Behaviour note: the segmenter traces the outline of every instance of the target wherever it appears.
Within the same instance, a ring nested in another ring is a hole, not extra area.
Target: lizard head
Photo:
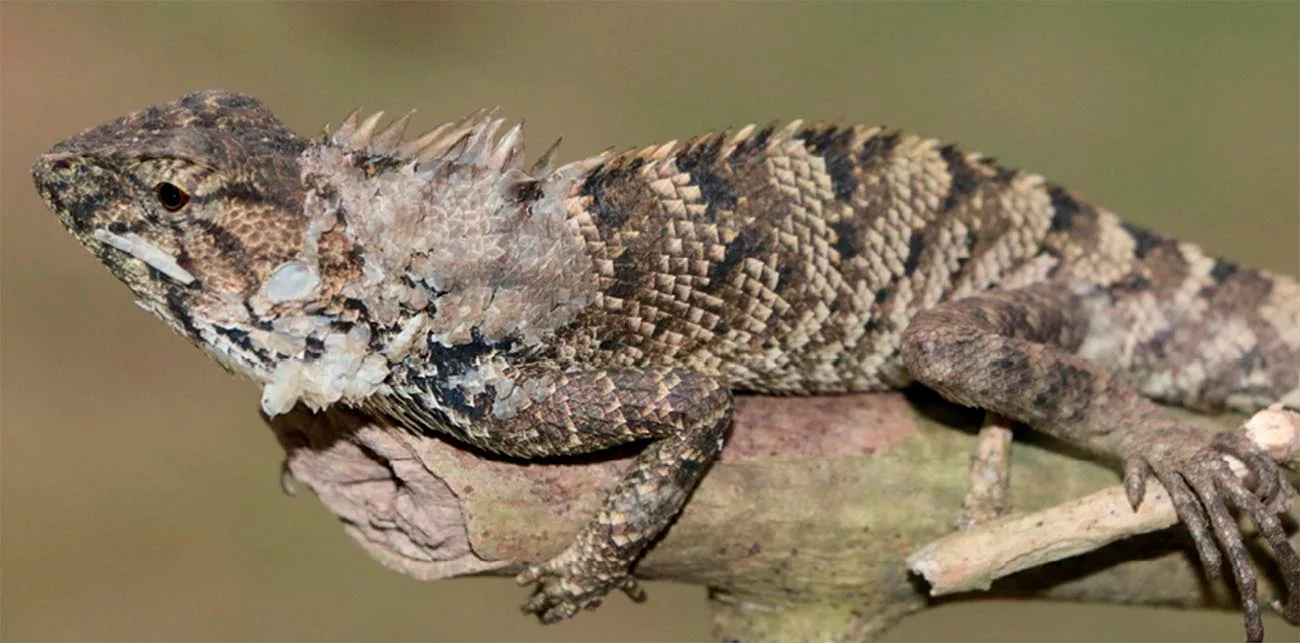
[[[234,356],[214,350],[210,335],[223,332],[235,337],[244,332],[249,316],[242,302],[282,263],[298,251],[305,226],[300,211],[303,197],[298,178],[298,156],[308,143],[284,126],[261,102],[249,96],[221,91],[204,91],[134,112],[58,143],[34,163],[33,176],[40,195],[67,230],[134,292],[138,304],[212,354],[227,368],[256,376],[253,355]]]
[[[297,251],[302,233],[297,157],[307,143],[285,127],[256,99],[226,91],[192,93],[174,102],[152,106],[81,133],[58,144],[37,160],[32,172],[41,197],[66,228],[136,294],[141,304],[184,333],[188,314],[178,310],[178,302],[243,293],[255,288],[270,270]]]
[[[527,173],[522,168],[522,133],[518,125],[497,139],[498,120],[486,111],[441,126],[411,141],[402,141],[404,118],[377,132],[378,115],[358,123],[355,113],[337,130],[313,141],[297,137],[254,97],[210,90],[135,112],[61,142],[39,158],[32,172],[40,194],[65,227],[135,293],[138,304],[169,324],[229,370],[264,384],[263,409],[274,415],[303,400],[317,409],[341,399],[357,401],[373,393],[395,367],[426,360],[431,341],[448,347],[521,338],[533,340],[573,319],[592,286],[561,200],[582,163],[548,173],[549,152]],[[411,366],[424,374],[438,371],[435,364]]]

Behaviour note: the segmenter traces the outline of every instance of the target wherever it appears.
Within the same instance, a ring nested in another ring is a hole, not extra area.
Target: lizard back
[[[987,157],[932,140],[877,127],[794,124],[783,129],[753,128],[624,153],[595,164],[569,191],[564,206],[591,258],[599,287],[590,307],[564,336],[581,362],[617,365],[673,364],[720,376],[736,389],[775,393],[819,393],[891,389],[909,382],[899,359],[900,336],[914,316],[941,303],[992,288],[1011,289],[1051,280],[1091,297],[1092,315],[1108,321],[1091,332],[1084,353],[1147,384],[1146,393],[1199,407],[1237,396],[1248,409],[1297,386],[1293,371],[1278,365],[1300,361],[1300,288],[1293,279],[1246,268],[1124,222],[1036,175],[1003,167]],[[1202,381],[1174,383],[1173,369]]]

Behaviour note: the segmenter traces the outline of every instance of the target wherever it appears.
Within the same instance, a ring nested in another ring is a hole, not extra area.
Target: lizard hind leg
[[[1295,597],[1300,594],[1300,559],[1276,516],[1287,509],[1294,492],[1280,468],[1257,447],[1232,435],[1218,436],[1182,422],[1097,363],[1075,355],[1089,328],[1088,309],[1080,298],[1059,285],[1047,284],[1016,290],[988,292],[947,303],[918,314],[904,332],[901,353],[910,376],[954,402],[991,411],[1087,449],[1122,460],[1129,499],[1135,507],[1143,500],[1146,479],[1153,473],[1167,490],[1179,517],[1189,531],[1208,575],[1218,577],[1225,554],[1244,606],[1247,638],[1258,641],[1263,632],[1254,570],[1237,522],[1229,511],[1230,504],[1251,517],[1274,552],[1291,598],[1282,615],[1289,621],[1296,621]],[[1230,469],[1224,455],[1240,458],[1255,483],[1252,489]]]

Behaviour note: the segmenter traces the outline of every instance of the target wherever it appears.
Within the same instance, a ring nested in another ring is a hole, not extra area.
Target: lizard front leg
[[[594,608],[609,591],[620,588],[637,601],[645,596],[630,573],[633,564],[674,519],[723,445],[732,414],[732,395],[724,384],[689,369],[651,367],[569,372],[547,369],[526,369],[514,377],[514,391],[524,393],[499,404],[460,436],[482,447],[504,455],[532,458],[588,453],[636,441],[649,442],[607,496],[595,518],[584,527],[566,550],[545,563],[531,566],[517,577],[520,583],[537,583],[536,591],[523,608],[548,623],[573,616],[580,608]]]
[[[1147,399],[1101,365],[1074,355],[1088,330],[1088,308],[1080,298],[1059,285],[1042,285],[1014,291],[993,291],[948,303],[917,315],[903,335],[902,357],[910,375],[952,401],[997,413],[1093,451],[1122,458],[1129,501],[1136,507],[1144,495],[1145,479],[1153,473],[1167,489],[1180,518],[1190,532],[1208,574],[1220,575],[1223,548],[1242,598],[1248,639],[1259,640],[1263,634],[1254,571],[1237,523],[1227,508],[1232,504],[1251,517],[1269,543],[1282,568],[1290,601],[1281,610],[1288,622],[1300,622],[1300,559],[1276,516],[1287,509],[1294,491],[1277,465],[1239,434],[1211,434],[1181,422],[1171,413]],[[1249,470],[1253,490],[1231,471],[1222,455],[1238,457]]]

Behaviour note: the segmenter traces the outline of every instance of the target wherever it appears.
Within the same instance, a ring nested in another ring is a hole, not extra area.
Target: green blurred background
[[[1295,3],[1101,4],[456,4],[4,3],[0,8],[3,219],[2,503],[0,637],[7,639],[400,639],[691,640],[708,635],[703,589],[656,584],[645,607],[618,598],[570,623],[542,629],[515,609],[525,592],[502,578],[419,583],[369,561],[310,495],[288,500],[276,489],[280,450],[257,417],[255,387],[232,379],[132,304],[127,292],[65,233],[37,201],[27,169],[36,155],[60,139],[120,114],[194,89],[219,87],[255,93],[295,128],[311,134],[356,106],[399,112],[417,106],[416,126],[430,125],[490,104],[527,121],[534,152],[563,133],[562,158],[687,136],[721,126],[796,117],[858,120],[901,126],[953,140],[1065,183],[1129,219],[1200,243],[1217,253],[1290,274],[1300,273],[1300,6]],[[934,609],[904,622],[892,639],[1240,639],[1239,617],[1226,613],[1038,604],[970,603]],[[1273,617],[1270,637],[1287,641],[1297,634]]]

